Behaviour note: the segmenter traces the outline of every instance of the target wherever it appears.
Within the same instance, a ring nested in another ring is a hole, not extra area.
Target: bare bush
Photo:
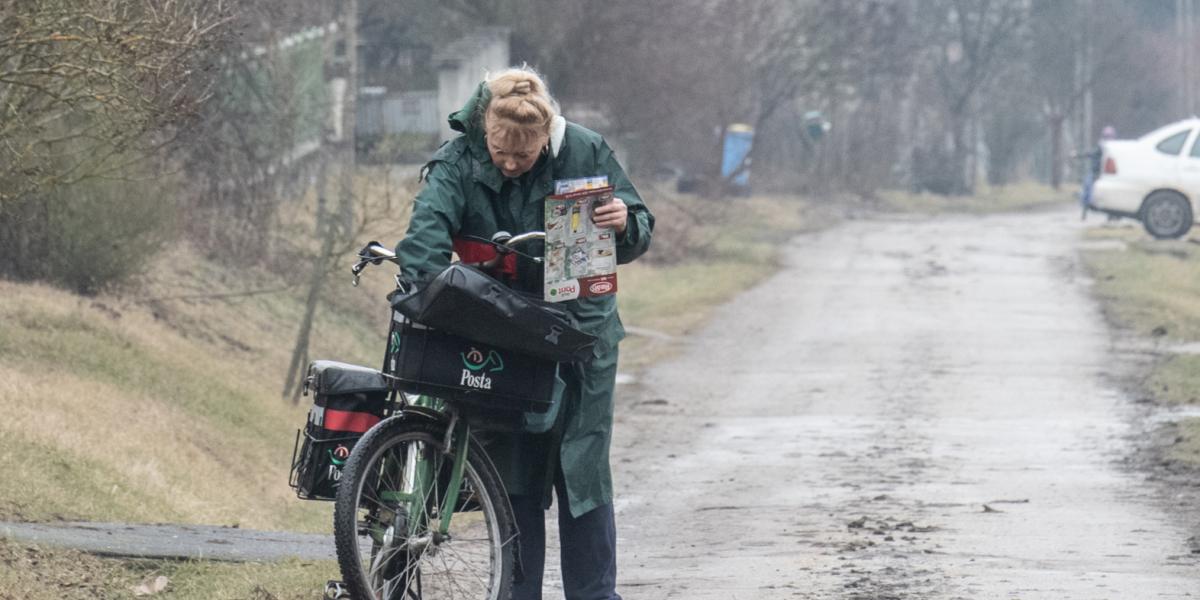
[[[66,249],[58,244],[65,232],[58,229],[63,215],[71,215],[68,221],[96,226],[108,216],[120,213],[127,195],[141,192],[137,187],[122,190],[117,182],[156,176],[156,166],[169,153],[177,133],[184,130],[212,92],[213,52],[227,32],[231,11],[230,4],[200,0],[27,0],[0,8],[0,274],[22,278],[46,277],[62,279],[46,271],[62,261],[48,259],[48,248]],[[96,275],[76,287],[90,289],[102,284],[104,269],[97,269]],[[159,212],[142,210],[138,215],[147,220]],[[103,251],[103,246],[90,246],[90,252]],[[153,231],[155,223],[136,229]]]

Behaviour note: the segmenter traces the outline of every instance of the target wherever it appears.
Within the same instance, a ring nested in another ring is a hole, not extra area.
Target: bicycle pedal
[[[340,581],[330,580],[325,584],[324,598],[328,600],[343,600],[348,599],[351,597],[349,592],[344,583]]]

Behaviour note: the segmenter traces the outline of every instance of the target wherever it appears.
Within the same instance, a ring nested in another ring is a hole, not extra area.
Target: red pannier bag
[[[390,404],[388,399],[390,388],[383,374],[375,369],[332,361],[318,360],[310,364],[304,386],[305,395],[313,393],[314,399],[305,428],[298,434],[289,483],[301,499],[322,500],[334,500],[342,469],[356,442],[373,426],[387,416]]]

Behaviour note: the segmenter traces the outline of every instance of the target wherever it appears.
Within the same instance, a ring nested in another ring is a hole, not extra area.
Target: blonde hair
[[[507,69],[487,78],[487,85],[492,96],[483,114],[484,130],[491,136],[523,144],[540,137],[549,135],[552,121],[559,113],[557,102],[551,97],[541,76],[529,66]]]

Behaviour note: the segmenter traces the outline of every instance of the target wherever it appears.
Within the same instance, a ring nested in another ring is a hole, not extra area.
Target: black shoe
[[[349,592],[342,581],[329,580],[326,584],[324,594],[324,598],[328,600],[343,600],[351,598]]]

